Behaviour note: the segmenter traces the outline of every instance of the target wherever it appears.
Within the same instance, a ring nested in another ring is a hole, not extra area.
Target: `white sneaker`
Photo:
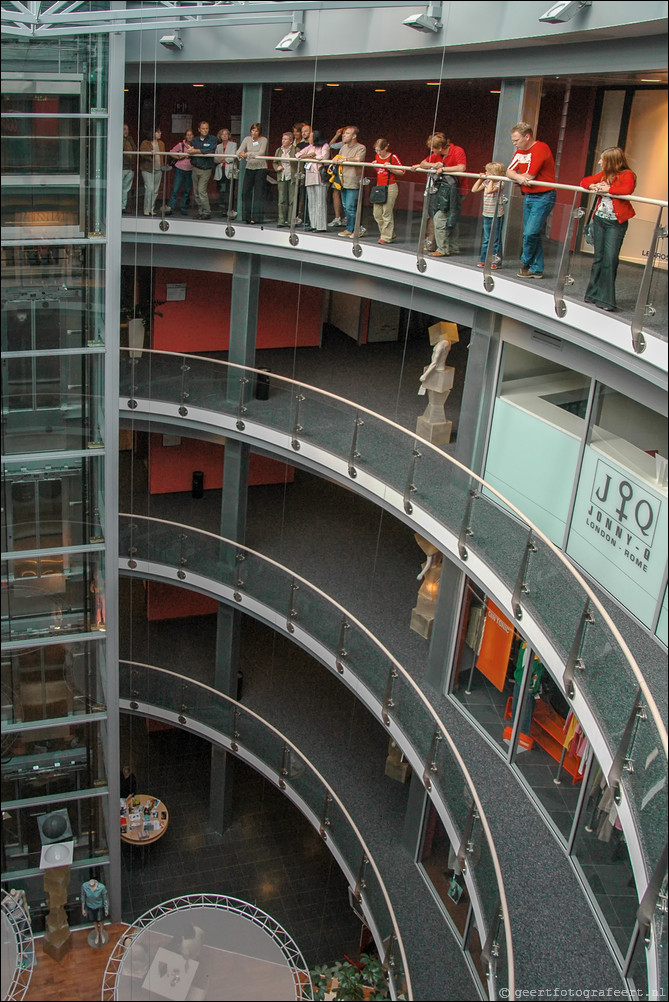
[[[367,231],[365,227],[361,226],[359,230],[359,236],[363,237],[364,236],[366,235]]]
[[[328,228],[335,228],[340,227],[344,225],[340,217],[336,217],[328,224]]]
[[[434,245],[433,241],[429,239],[426,239],[423,246],[423,250],[425,251],[429,251],[433,249]]]

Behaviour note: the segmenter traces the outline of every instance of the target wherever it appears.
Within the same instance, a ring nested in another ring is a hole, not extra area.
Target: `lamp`
[[[290,31],[285,35],[274,48],[279,51],[295,51],[305,41],[304,24],[300,14],[293,12]]]
[[[173,51],[178,51],[182,50],[184,42],[177,32],[173,32],[165,35],[160,38],[160,44],[166,48]]]
[[[556,24],[565,22],[570,20],[578,14],[582,8],[591,6],[591,0],[564,0],[560,2],[556,3],[544,14],[539,17],[540,22]]]
[[[403,21],[403,24],[423,32],[438,32],[442,27],[442,2],[433,2],[428,4],[425,13],[411,15]]]

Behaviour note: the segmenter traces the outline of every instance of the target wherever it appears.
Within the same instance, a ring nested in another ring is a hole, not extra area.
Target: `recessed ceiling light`
[[[440,85],[440,81],[427,81],[426,84],[428,86],[438,86]]]
[[[376,88],[375,91],[377,93],[385,93],[387,89],[383,88]]]
[[[194,83],[192,86],[195,88],[204,88],[205,86],[204,84],[200,83]]]
[[[283,87],[275,87],[272,89],[276,92],[280,92],[283,91]]]
[[[658,78],[640,78],[640,82],[657,83],[661,83],[662,81]]]
[[[128,92],[129,90],[129,88],[124,88],[124,92]]]
[[[339,84],[337,83],[327,83],[326,86],[329,87],[339,87]]]
[[[500,94],[501,92],[501,90],[490,90],[490,93],[493,94]]]

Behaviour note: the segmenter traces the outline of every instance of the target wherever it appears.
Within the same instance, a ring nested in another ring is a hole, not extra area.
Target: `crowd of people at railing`
[[[282,134],[281,144],[272,155],[260,122],[254,122],[238,147],[225,127],[214,136],[207,121],[201,121],[196,134],[189,128],[177,144],[167,151],[159,127],[144,136],[138,152],[128,126],[124,125],[122,207],[126,213],[138,161],[144,188],[143,215],[155,216],[157,199],[166,171],[174,178],[160,213],[190,215],[191,194],[198,219],[212,218],[209,188],[212,176],[218,187],[218,208],[224,218],[237,218],[233,205],[234,183],[243,164],[241,199],[242,223],[264,225],[269,182],[277,187],[278,228],[299,224],[314,233],[337,229],[339,238],[360,238],[368,233],[359,220],[360,183],[368,152],[354,124],[337,129],[328,143],[322,131],[300,121]],[[495,270],[502,266],[505,179],[517,185],[523,196],[522,253],[517,277],[532,281],[544,278],[543,232],[556,200],[554,155],[547,144],[537,139],[528,122],[518,122],[509,133],[515,151],[508,166],[500,162],[486,163],[470,191],[482,196],[483,231],[478,265],[484,267],[489,257]],[[404,165],[383,136],[375,140],[370,165],[377,173],[370,195],[380,245],[395,242],[394,208],[398,195],[398,178],[421,171],[429,176],[426,192],[428,203],[424,250],[434,259],[460,254],[460,220],[463,202],[470,189],[465,150],[440,131],[428,136],[426,157],[418,164]],[[615,283],[622,242],[634,210],[629,200],[618,197],[632,195],[637,180],[620,147],[611,147],[601,153],[598,172],[579,181],[581,188],[597,194],[585,230],[585,238],[593,247],[593,265],[584,300],[610,312],[617,311]],[[328,223],[328,195],[331,191],[333,218]]]

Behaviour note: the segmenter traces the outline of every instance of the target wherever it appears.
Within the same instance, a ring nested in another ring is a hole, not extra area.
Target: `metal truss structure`
[[[3,890],[1,903],[2,909],[3,937],[14,935],[16,946],[16,959],[15,968],[7,991],[2,998],[8,1000],[22,1000],[26,995],[32,975],[35,957],[34,940],[29,918],[21,904],[11,895]]]
[[[187,2],[164,0],[148,3],[131,1],[127,4],[109,0],[102,2],[87,0],[38,0],[34,2],[21,2],[17,0],[0,0],[0,11],[3,34],[34,39],[67,35],[201,27],[291,23],[295,13],[321,9],[324,5],[316,0],[248,0],[242,3],[231,0],[219,0]],[[394,6],[393,3],[364,0],[339,0],[331,5],[337,9],[375,6]]]
[[[292,938],[278,922],[261,909],[245,901],[225,895],[203,893],[177,897],[161,903],[144,913],[120,939],[111,954],[105,970],[101,999],[111,1002],[117,998],[117,980],[126,954],[141,933],[165,916],[176,911],[186,912],[196,908],[207,908],[224,910],[250,921],[269,936],[281,952],[292,975],[295,988],[294,998],[300,1002],[311,1002],[313,995],[309,971],[302,955]]]

